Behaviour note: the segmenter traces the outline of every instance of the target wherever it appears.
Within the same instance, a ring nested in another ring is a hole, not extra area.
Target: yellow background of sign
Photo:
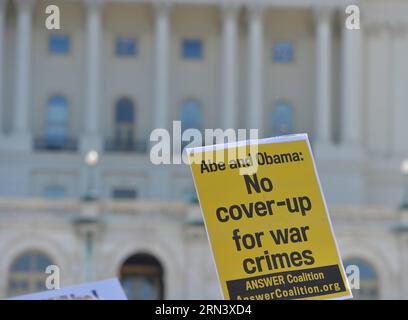
[[[286,142],[275,142],[258,145],[258,153],[266,152],[270,155],[284,153],[301,152],[304,161],[258,166],[257,173],[258,178],[267,177],[273,182],[273,191],[248,194],[243,176],[239,174],[239,169],[231,169],[227,166],[226,170],[201,174],[200,163],[193,163],[191,166],[215,261],[225,300],[229,298],[226,281],[246,278],[291,270],[300,270],[338,264],[346,290],[346,292],[310,297],[314,299],[338,298],[351,296],[341,264],[327,214],[310,150],[305,136],[297,140]],[[261,217],[255,215],[250,219],[245,217],[239,221],[232,220],[222,223],[216,217],[216,209],[222,206],[228,207],[234,204],[271,200],[277,201],[300,196],[309,196],[313,208],[304,216],[299,213],[289,213],[286,207],[274,207],[274,214]],[[259,256],[267,249],[269,253],[282,252],[302,251],[306,249],[312,250],[315,263],[310,266],[292,267],[287,269],[267,270],[248,275],[243,269],[242,262],[245,258]],[[285,244],[276,246],[268,231],[290,227],[300,227],[306,225],[310,226],[307,242]],[[235,243],[232,239],[232,230],[239,228],[241,235],[263,231],[265,235],[262,239],[263,247],[249,250],[244,249],[237,251]],[[202,159],[212,159],[212,151],[205,151]],[[226,160],[227,149],[223,149]]]

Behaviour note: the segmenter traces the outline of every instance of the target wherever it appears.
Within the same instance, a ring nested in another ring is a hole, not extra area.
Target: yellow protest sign
[[[201,147],[188,150],[189,159],[223,295],[225,299],[249,299],[253,300],[292,299],[343,299],[352,297],[337,246],[327,208],[320,184],[307,135],[303,134],[252,141],[246,145],[242,142],[231,144]]]

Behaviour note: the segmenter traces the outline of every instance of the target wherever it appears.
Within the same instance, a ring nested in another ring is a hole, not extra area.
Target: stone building
[[[90,278],[127,275],[135,297],[198,298],[220,297],[207,242],[197,217],[190,221],[189,211],[197,210],[184,203],[193,193],[192,176],[185,165],[154,166],[149,159],[149,135],[154,128],[171,128],[173,120],[182,120],[182,128],[258,128],[262,137],[304,131],[310,136],[325,194],[333,210],[334,223],[344,257],[361,266],[365,287],[360,292],[363,297],[407,297],[406,246],[402,213],[397,210],[403,196],[404,180],[399,170],[401,161],[408,155],[407,97],[408,67],[408,2],[395,0],[355,0],[361,14],[361,30],[349,30],[344,27],[345,9],[350,3],[344,0],[69,0],[0,0],[0,245],[0,296],[38,289],[44,275],[34,273],[51,261],[60,266],[64,285]],[[99,201],[91,204],[79,201],[86,193],[89,173],[83,159],[89,150],[99,151],[99,161],[92,178]],[[49,4],[58,5],[61,17],[61,30],[47,30],[45,9]],[[91,228],[79,217],[86,216],[91,209]]]
[[[67,200],[48,200],[32,199],[25,201],[10,199],[0,201],[0,250],[2,257],[0,264],[0,297],[7,297],[44,288],[45,270],[46,266],[53,264],[60,268],[61,286],[114,277],[120,278],[129,298],[202,299],[219,299],[221,295],[206,234],[198,207],[182,203],[168,203],[133,201],[119,202],[110,200],[90,203]],[[352,264],[360,266],[360,289],[353,292],[359,298],[408,299],[408,281],[406,272],[408,257],[408,213],[395,210],[353,207],[333,207],[331,213],[334,227],[345,266]]]

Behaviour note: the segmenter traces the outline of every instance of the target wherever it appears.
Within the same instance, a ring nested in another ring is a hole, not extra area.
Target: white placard
[[[116,277],[112,279],[109,279],[100,281],[76,285],[56,290],[50,290],[11,298],[8,300],[79,300],[127,300],[127,298],[120,283]]]

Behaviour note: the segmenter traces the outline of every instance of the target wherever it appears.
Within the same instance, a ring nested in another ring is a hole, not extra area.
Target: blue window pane
[[[119,100],[116,106],[116,111],[115,118],[117,123],[128,124],[130,124],[134,122],[134,109],[133,102],[128,99],[124,98]]]
[[[350,265],[354,265],[359,267],[360,275],[360,280],[375,280],[377,277],[375,270],[366,262],[360,259],[349,259],[343,262],[346,268]]]
[[[137,42],[135,38],[129,37],[118,37],[116,40],[116,55],[119,56],[136,56],[137,54]]]
[[[9,283],[9,289],[10,289],[16,292],[27,293],[24,291],[28,290],[29,286],[28,281],[26,280],[11,280]]]
[[[183,58],[188,59],[201,59],[203,54],[203,45],[201,40],[197,39],[187,39],[182,41],[182,54]]]
[[[140,278],[139,283],[140,281],[139,286],[140,290],[139,291],[139,295],[141,300],[152,300],[156,298],[157,296],[157,291],[153,283],[154,282],[149,279],[145,278]]]
[[[27,272],[31,271],[30,269],[30,265],[31,257],[29,254],[25,254],[25,255],[19,257],[13,264],[11,268],[12,271],[15,272]]]
[[[46,290],[45,282],[43,281],[37,281],[36,286],[36,290],[38,291],[42,291]]]
[[[20,288],[23,290],[28,290],[29,286],[29,285],[28,281],[24,280],[26,281],[23,280],[21,281],[20,282]]]
[[[159,298],[159,294],[158,289],[153,280],[148,277],[141,275],[139,276],[136,275],[127,277],[122,280],[122,284],[129,300],[153,300]]]
[[[18,290],[21,286],[20,281],[14,280],[10,280],[9,283],[9,289],[14,290]]]
[[[46,256],[42,254],[36,254],[36,263],[35,265],[36,271],[43,272],[45,272],[46,268],[50,265],[52,265],[52,263],[50,259]]]
[[[68,119],[68,106],[67,102],[65,98],[61,96],[53,96],[48,102],[48,123],[59,123],[57,124],[67,123]]]
[[[353,289],[353,295],[355,299],[379,299],[379,286],[377,274],[374,268],[370,264],[363,260],[358,258],[353,259],[349,259],[344,261],[344,265],[347,273],[347,267],[352,265],[358,267],[359,273],[359,289]]]
[[[64,128],[60,128],[56,127],[56,128],[49,127],[48,129],[47,127],[47,144],[49,148],[63,148],[66,144],[68,141],[67,136],[67,132]]]
[[[202,129],[202,113],[200,104],[196,101],[192,100],[187,100],[182,106],[181,115],[182,129],[183,131],[187,129],[192,128],[200,130]]]
[[[272,112],[272,134],[275,135],[282,135],[289,134],[293,132],[293,112],[291,107],[285,104],[279,104],[274,107],[274,108]]]
[[[69,53],[70,49],[70,38],[68,35],[52,34],[50,36],[49,34],[48,45],[48,50],[50,53],[57,54],[65,54]]]
[[[66,139],[67,133],[67,131],[65,127],[55,126],[50,126],[47,128],[47,132],[49,140],[58,139],[56,140],[62,139]]]
[[[113,190],[113,194],[112,194],[114,199],[136,199],[137,197],[137,192],[135,189],[131,188],[116,188]]]
[[[49,147],[54,147],[56,148],[63,147],[67,141],[68,131],[68,104],[65,98],[61,96],[55,96],[50,99],[48,103],[47,116],[47,142]]]
[[[272,47],[273,55],[273,61],[277,63],[289,63],[293,62],[294,58],[294,48],[293,43],[289,42],[274,42]]]
[[[28,252],[18,257],[12,265],[10,270],[13,272],[28,272],[26,273],[33,272],[44,272],[46,267],[47,266],[52,264],[51,260],[46,256],[41,253],[33,252]]]
[[[47,186],[43,191],[43,197],[53,199],[59,198],[63,198],[65,195],[65,189],[63,186],[55,185],[49,185],[51,186]],[[43,259],[39,262],[42,264],[43,263]]]

